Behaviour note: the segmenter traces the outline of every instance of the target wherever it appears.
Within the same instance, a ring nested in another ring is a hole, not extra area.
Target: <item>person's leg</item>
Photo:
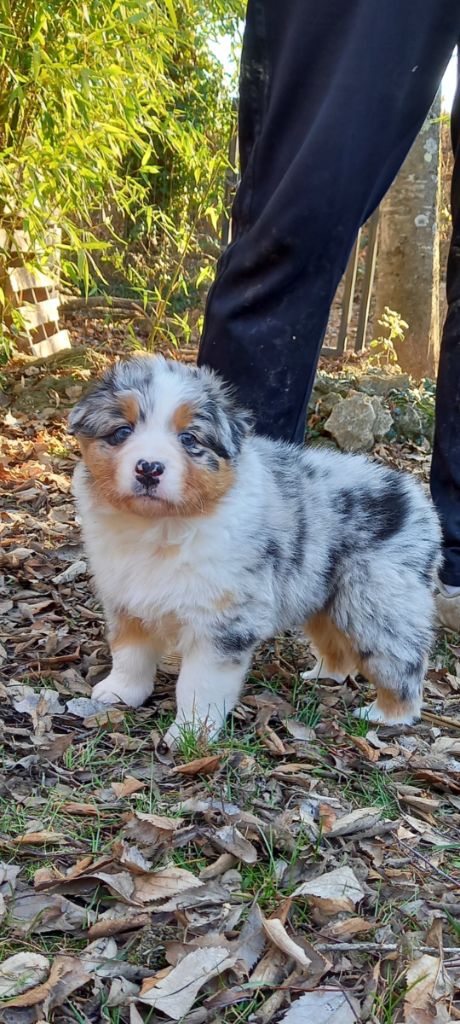
[[[240,135],[242,178],[233,209],[233,240],[220,260],[216,280],[209,295],[198,362],[212,367],[235,386],[241,401],[254,411],[257,429],[274,437],[303,441],[307,405],[331,303],[359,228],[379,202],[399,168],[428,111],[460,31],[460,6],[457,0],[384,0],[288,0],[249,0],[241,76]]]
[[[433,498],[440,514],[444,535],[444,564],[441,570],[441,580],[449,587],[458,588],[458,596],[444,592],[438,602],[438,609],[444,624],[460,629],[460,87],[459,83],[453,109],[451,122],[454,157],[454,170],[452,184],[452,213],[453,225],[447,272],[447,289],[448,311],[443,333],[437,387],[435,436],[431,474],[431,489]]]

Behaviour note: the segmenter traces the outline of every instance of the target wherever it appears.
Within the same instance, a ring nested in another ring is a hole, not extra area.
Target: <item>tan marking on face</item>
[[[208,514],[213,510],[219,501],[230,489],[234,483],[235,475],[232,467],[225,459],[219,459],[218,469],[210,470],[190,462],[186,469],[183,493],[183,498],[180,508],[183,514],[190,515]]]
[[[151,518],[170,513],[169,507],[166,503],[154,502],[145,497],[119,493],[116,485],[117,467],[117,461],[119,450],[116,446],[112,448],[97,439],[80,437],[80,444],[83,460],[91,475],[91,482],[93,494],[97,497],[101,498],[122,512],[134,513],[146,518]],[[172,509],[174,515],[176,510]]]
[[[217,470],[211,470],[196,464],[184,453],[184,478],[182,499],[176,503],[165,500],[152,500],[147,497],[119,493],[117,489],[117,460],[119,452],[118,447],[110,447],[99,439],[80,437],[80,443],[83,459],[91,475],[92,488],[96,495],[100,497],[121,511],[133,513],[144,518],[175,517],[186,517],[209,514],[234,483],[234,470],[226,460],[220,458]],[[168,552],[163,557],[169,557]]]
[[[317,649],[320,659],[323,659],[328,669],[336,674],[347,674],[350,669],[350,664],[357,664],[358,658],[350,640],[332,621],[326,613],[318,613],[310,618],[305,625],[305,632],[312,641]]]
[[[139,401],[138,398],[134,393],[126,392],[119,397],[119,406],[128,423],[134,426],[138,422],[140,413]]]
[[[176,408],[172,416],[171,421],[172,428],[178,433],[187,429],[192,423],[195,411],[194,406],[188,402],[184,402]]]
[[[112,448],[97,439],[80,437],[80,443],[83,459],[91,475],[93,483],[98,493],[113,505],[120,506],[120,498],[117,492],[115,480],[117,451],[116,447]]]

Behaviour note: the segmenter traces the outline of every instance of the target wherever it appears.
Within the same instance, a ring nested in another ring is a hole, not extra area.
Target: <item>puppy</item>
[[[433,630],[433,582],[440,563],[440,528],[434,507],[411,478],[361,457],[292,446],[253,434],[249,414],[236,404],[228,390],[212,372],[156,357],[138,357],[114,366],[79,402],[70,416],[70,429],[79,439],[83,458],[75,471],[74,486],[88,556],[107,621],[113,665],[109,676],[93,688],[94,697],[107,703],[120,702],[139,707],[152,693],[157,660],[172,647],[183,657],[177,685],[177,716],[164,741],[172,747],[185,725],[217,735],[237,700],[256,645],[282,630],[303,628],[315,646],[319,665],[303,677],[342,680],[358,671],[376,686],[376,701],[357,712],[371,721],[393,724],[413,723],[420,715],[423,682]]]

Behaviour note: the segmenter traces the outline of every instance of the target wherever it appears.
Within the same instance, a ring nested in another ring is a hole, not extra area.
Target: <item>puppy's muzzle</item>
[[[162,476],[165,470],[164,464],[160,462],[150,462],[141,459],[136,463],[135,470],[135,474],[138,481],[146,488],[156,488],[158,485],[160,477]]]

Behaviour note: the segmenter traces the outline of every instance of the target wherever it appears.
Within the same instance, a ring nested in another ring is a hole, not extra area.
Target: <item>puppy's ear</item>
[[[70,412],[68,420],[68,434],[80,436],[94,436],[97,432],[95,429],[97,418],[98,395],[102,404],[103,396],[101,386],[97,384],[92,386],[90,390],[86,392]]]
[[[68,420],[68,432],[73,435],[88,437],[95,437],[103,435],[109,428],[111,419],[116,412],[116,395],[114,385],[114,376],[113,371],[108,371],[103,378],[90,387],[71,411]]]
[[[67,428],[67,432],[71,435],[82,435],[86,412],[86,402],[84,397],[77,403],[71,411],[68,417]]]
[[[238,453],[245,438],[253,433],[253,417],[250,411],[241,407],[230,397],[228,401],[228,406],[227,413],[230,431],[233,443],[236,453]]]
[[[252,416],[250,412],[239,405],[237,397],[231,387],[227,384],[213,371],[207,367],[195,367],[191,370],[187,368],[188,374],[200,382],[202,392],[198,401],[199,417],[203,419],[211,430],[215,441],[230,460],[238,456],[245,438],[252,432]]]

